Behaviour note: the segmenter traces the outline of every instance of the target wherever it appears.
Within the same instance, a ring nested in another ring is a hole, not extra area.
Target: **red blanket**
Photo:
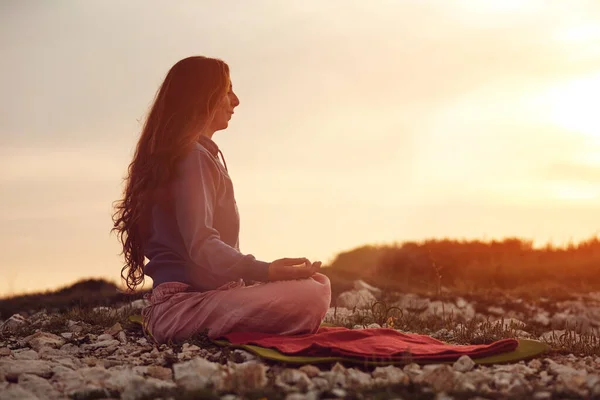
[[[270,334],[247,332],[231,333],[223,337],[233,344],[249,344],[275,349],[282,353],[289,355],[325,357],[347,357],[367,359],[404,360],[408,357],[415,360],[432,361],[454,361],[463,355],[467,355],[474,359],[485,357],[512,351],[518,347],[518,341],[514,339],[503,339],[487,345],[450,345],[437,340],[429,336],[416,334],[405,334],[393,329],[382,328],[357,330],[340,327],[321,327],[317,333],[292,336],[285,336]]]

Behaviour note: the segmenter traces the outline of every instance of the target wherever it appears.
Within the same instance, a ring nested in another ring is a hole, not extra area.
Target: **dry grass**
[[[407,332],[428,335],[439,333],[439,339],[452,344],[488,344],[501,339],[510,338],[520,338],[522,331],[530,333],[534,339],[549,329],[531,323],[523,325],[517,324],[512,321],[506,324],[504,318],[494,321],[477,317],[469,320],[445,312],[435,315],[429,314],[422,316],[419,310],[404,310],[388,305],[384,302],[379,301],[372,304],[371,308],[363,311],[353,310],[353,314],[348,319],[340,318],[334,313],[334,317],[325,321],[330,324],[352,328],[357,325],[365,328],[373,323]],[[600,356],[600,337],[597,331],[593,334],[576,334],[576,327],[567,327],[564,334],[541,341],[550,344],[553,353],[564,354],[571,353],[578,356]],[[444,337],[444,330],[449,333]]]

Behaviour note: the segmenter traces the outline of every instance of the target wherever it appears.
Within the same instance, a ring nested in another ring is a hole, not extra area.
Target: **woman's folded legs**
[[[329,307],[331,299],[331,289],[329,280],[325,275],[318,273],[307,279],[270,282],[247,286],[242,283],[232,283],[216,290],[205,292],[187,291],[190,286],[180,283],[164,283],[154,289],[150,298],[151,303],[148,314],[150,331],[157,342],[182,341],[207,328],[209,338],[214,339],[232,332],[257,332],[290,335],[313,333],[317,331]]]

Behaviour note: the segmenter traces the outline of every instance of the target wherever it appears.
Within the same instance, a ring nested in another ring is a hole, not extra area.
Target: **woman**
[[[240,101],[233,91],[227,64],[218,59],[195,56],[178,61],[169,71],[157,94],[142,131],[133,160],[129,167],[123,199],[118,203],[113,217],[114,227],[122,244],[125,263],[121,274],[131,291],[143,283],[145,274],[153,279],[153,290],[149,297],[150,305],[143,311],[144,324],[158,343],[185,340],[197,332],[208,329],[209,337],[216,338],[231,332],[250,331],[290,335],[316,332],[329,306],[331,296],[330,281],[319,272],[321,262],[312,263],[305,258],[283,258],[267,263],[239,251],[239,216],[232,185],[223,156],[212,137],[216,131],[225,129]]]

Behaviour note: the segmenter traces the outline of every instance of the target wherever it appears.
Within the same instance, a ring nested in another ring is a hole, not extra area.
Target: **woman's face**
[[[234,112],[234,108],[240,104],[239,99],[233,90],[231,82],[229,82],[229,89],[225,96],[222,97],[221,101],[217,104],[213,120],[211,124],[212,129],[215,131],[226,129],[228,127],[228,123],[232,116]]]

